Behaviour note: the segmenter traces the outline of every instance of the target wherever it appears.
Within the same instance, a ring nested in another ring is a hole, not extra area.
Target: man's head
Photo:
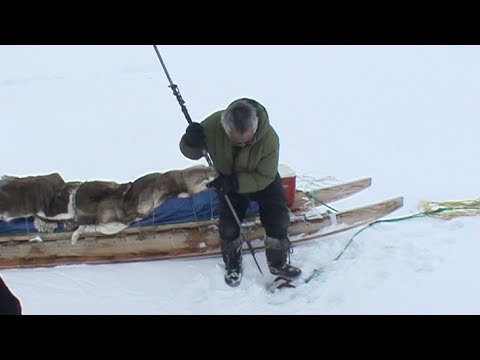
[[[256,108],[246,101],[242,100],[238,100],[229,105],[222,115],[221,123],[232,145],[238,147],[242,148],[251,144],[255,141],[255,135],[258,125],[258,118]]]

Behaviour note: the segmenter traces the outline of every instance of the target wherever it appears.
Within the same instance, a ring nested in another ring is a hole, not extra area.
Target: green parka
[[[238,99],[241,100],[246,100],[256,107],[258,119],[258,126],[253,143],[243,148],[239,148],[232,146],[226,133],[221,124],[221,119],[222,113],[226,110],[221,110],[214,113],[201,122],[205,134],[207,149],[217,171],[224,175],[230,175],[235,174],[237,178],[239,186],[238,193],[250,193],[262,190],[272,183],[276,176],[278,170],[279,152],[279,138],[275,131],[270,125],[267,111],[261,104],[251,99]],[[189,147],[182,136],[180,143],[180,151],[188,158],[196,160],[202,157],[201,149]]]

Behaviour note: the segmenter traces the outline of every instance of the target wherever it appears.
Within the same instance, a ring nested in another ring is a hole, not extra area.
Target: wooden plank
[[[352,195],[362,190],[363,190],[371,185],[371,178],[365,178],[354,181],[345,183],[316,190],[312,194],[317,202],[319,202],[314,205],[318,205],[322,202],[333,202],[344,198]]]
[[[125,232],[109,236],[89,236],[78,241],[76,245],[71,244],[69,235],[65,234],[54,241],[39,243],[24,241],[12,241],[0,243],[0,268],[31,267],[86,263],[89,264],[179,258],[219,255],[218,230],[216,224],[208,224],[201,226],[187,227],[158,230],[159,227],[139,228],[132,228]],[[293,243],[300,242],[306,237],[314,238],[328,235],[353,228],[380,218],[397,209],[403,205],[403,198],[399,197],[390,200],[338,213],[336,217],[338,224],[332,224],[330,216],[312,219],[304,219],[296,216],[289,229],[289,233],[292,237],[303,234],[299,239],[293,239]],[[253,222],[244,227],[245,239],[249,241],[263,238],[264,230],[258,222]],[[263,242],[258,241],[251,243],[258,248],[263,248]],[[313,233],[323,230],[316,237]]]
[[[334,202],[354,194],[369,187],[371,184],[372,178],[366,178],[327,187],[306,193],[297,190],[295,201],[291,207],[291,211],[301,211],[310,206],[318,206],[324,203]]]

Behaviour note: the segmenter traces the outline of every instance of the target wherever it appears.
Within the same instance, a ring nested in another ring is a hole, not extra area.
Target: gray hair
[[[236,101],[229,105],[222,115],[221,124],[228,135],[235,131],[241,134],[245,133],[248,129],[252,128],[256,132],[258,125],[258,118],[257,114],[256,109],[253,105],[248,102],[244,100]]]

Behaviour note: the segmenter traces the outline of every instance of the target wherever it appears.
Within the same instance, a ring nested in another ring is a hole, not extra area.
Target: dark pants
[[[277,173],[275,180],[263,190],[254,193],[244,194],[235,193],[228,196],[241,222],[243,221],[250,200],[254,200],[259,204],[260,220],[265,230],[267,236],[278,239],[283,239],[287,238],[290,221],[289,213],[284,192],[280,177]],[[219,195],[219,230],[221,243],[231,243],[239,237],[240,230],[236,221],[223,195]]]

